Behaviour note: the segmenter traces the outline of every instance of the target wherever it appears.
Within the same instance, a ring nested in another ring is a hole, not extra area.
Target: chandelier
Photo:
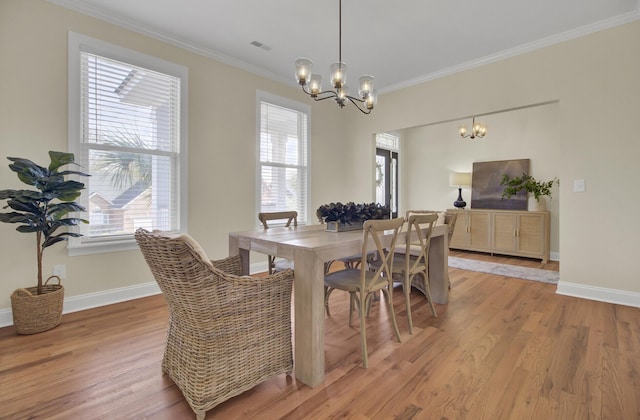
[[[359,78],[359,97],[349,96],[349,88],[346,84],[346,74],[347,66],[342,60],[341,33],[342,35],[342,0],[339,0],[339,61],[330,66],[331,84],[335,90],[330,90],[322,91],[322,86],[321,75],[317,74],[311,74],[312,70],[312,60],[305,58],[300,58],[295,61],[296,71],[296,80],[301,86],[303,91],[316,101],[333,98],[342,109],[348,101],[354,105],[362,112],[369,115],[377,102],[376,90],[373,87],[373,76],[366,75]]]
[[[475,122],[475,118],[473,116],[471,133],[468,133],[466,128],[464,125],[460,126],[459,131],[460,137],[465,138],[469,137],[472,139],[478,138],[482,138],[486,135],[487,129],[486,125],[481,122]]]

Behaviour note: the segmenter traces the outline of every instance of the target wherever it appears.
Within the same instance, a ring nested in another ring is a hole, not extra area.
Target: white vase
[[[546,211],[546,200],[544,196],[540,196],[538,200],[536,200],[535,196],[531,194],[530,194],[528,198],[528,211]]]

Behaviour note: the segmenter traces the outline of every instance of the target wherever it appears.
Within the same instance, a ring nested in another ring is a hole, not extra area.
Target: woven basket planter
[[[23,288],[15,290],[11,296],[11,302],[14,325],[18,334],[34,334],[46,331],[56,326],[60,323],[62,315],[64,295],[64,290],[58,276],[52,276],[47,280],[43,286],[43,294],[37,295],[37,287]],[[58,279],[58,284],[47,284],[53,278]]]

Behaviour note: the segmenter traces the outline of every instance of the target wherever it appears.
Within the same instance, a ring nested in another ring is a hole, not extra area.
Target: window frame
[[[187,67],[120,46],[69,31],[68,36],[68,147],[70,152],[77,156],[83,152],[81,135],[82,131],[81,102],[81,53],[86,52],[177,77],[180,81],[179,155],[177,173],[179,177],[176,201],[177,207],[178,232],[187,233],[187,225],[188,181],[187,177],[188,125],[188,71]],[[131,250],[138,249],[133,233],[109,238],[89,238],[84,236],[77,238],[70,238],[68,244],[68,252],[70,256]],[[88,202],[88,194],[82,194],[77,201],[89,209]],[[80,232],[80,227],[72,227],[71,231]],[[88,210],[81,217],[89,219]]]
[[[301,225],[309,224],[311,173],[311,150],[310,146],[311,106],[264,91],[257,90],[256,97],[256,198],[255,206],[256,210],[255,215],[262,211],[261,207],[262,197],[262,175],[261,148],[261,104],[264,102],[277,106],[285,108],[305,114],[307,119],[306,123],[305,144],[306,153],[305,178],[306,179],[304,205],[305,209],[304,214],[296,209],[287,209],[298,211],[298,224]],[[256,216],[256,227],[262,227]],[[299,168],[299,165],[294,166]]]

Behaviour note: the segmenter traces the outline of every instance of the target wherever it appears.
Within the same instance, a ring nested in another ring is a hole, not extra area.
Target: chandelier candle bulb
[[[374,108],[377,103],[377,93],[375,89],[369,93],[365,99],[365,103],[366,107],[370,110]]]
[[[360,96],[364,99],[368,96],[372,89],[373,81],[374,77],[366,75],[368,76],[363,76],[359,78],[360,89],[359,92]]]
[[[347,67],[345,63],[339,62],[331,65],[330,70],[332,75],[331,80],[332,85],[337,89],[342,87],[346,82],[346,75]]]
[[[312,64],[311,60],[304,58],[296,60],[295,64],[296,68],[296,78],[299,84],[304,85],[307,83],[308,78],[311,73],[312,68]]]
[[[312,74],[310,78],[309,85],[309,90],[311,95],[313,96],[317,96],[322,90],[322,80],[321,75],[317,74]]]

